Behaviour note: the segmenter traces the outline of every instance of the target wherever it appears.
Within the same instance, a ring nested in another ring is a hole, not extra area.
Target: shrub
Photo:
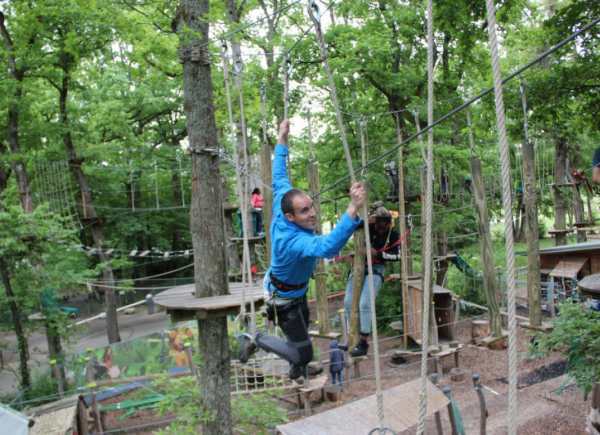
[[[560,314],[554,321],[554,327],[552,332],[546,334],[540,333],[536,335],[530,351],[535,355],[542,356],[554,351],[563,352],[567,361],[567,374],[576,381],[579,388],[586,394],[590,392],[594,383],[600,381],[600,312],[587,309],[582,305],[571,302],[566,302],[559,305]]]

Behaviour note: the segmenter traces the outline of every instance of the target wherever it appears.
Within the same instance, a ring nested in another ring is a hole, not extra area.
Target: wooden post
[[[184,104],[192,166],[192,195],[190,207],[190,227],[194,252],[195,296],[199,298],[229,294],[226,262],[225,237],[220,178],[217,130],[214,114],[211,69],[208,51],[203,48],[209,39],[209,21],[204,19],[209,13],[209,0],[181,0],[176,19],[176,26],[180,39],[180,52],[183,69]],[[232,434],[230,391],[230,358],[226,316],[205,317],[198,318],[199,352],[203,360],[200,370],[202,409],[210,418],[202,420],[201,433]]]
[[[313,199],[313,203],[316,213],[316,234],[322,234],[321,216],[320,207],[320,196],[318,195],[320,191],[319,168],[316,158],[312,136],[311,115],[309,110],[307,114],[307,124],[309,145],[310,157],[310,161],[308,166],[309,188],[310,194]],[[329,313],[326,282],[326,273],[323,259],[319,259],[314,273],[315,279],[316,298],[317,308],[317,315],[319,326],[319,334],[327,334],[329,331]]]
[[[345,308],[344,310],[343,308],[338,310],[338,312],[342,329],[342,342],[346,344],[349,342],[348,321],[345,314]]]
[[[457,435],[458,433],[456,421],[454,413],[452,404],[451,387],[449,386],[444,386],[442,390],[449,400],[447,407],[451,427],[451,431],[452,435]]]
[[[78,414],[77,419],[78,424],[77,428],[80,435],[89,435],[89,429],[88,414],[86,406],[82,396],[79,396],[77,404],[77,410]]]
[[[493,337],[500,337],[502,333],[502,327],[496,283],[494,265],[494,261],[489,223],[489,219],[487,211],[485,195],[485,188],[481,173],[481,162],[477,157],[473,156],[470,161],[471,166],[474,204],[477,212],[478,224],[478,230],[480,242],[480,249],[483,267],[483,278],[488,308],[489,307],[491,331]]]
[[[434,414],[436,426],[436,428],[438,435],[443,435],[443,428],[441,419],[441,415],[439,411],[436,411]],[[439,377],[441,376],[437,373],[434,373],[430,375],[430,379],[433,384],[437,386],[439,382]]]
[[[367,278],[366,274],[367,272],[365,265],[366,257],[366,244],[364,229],[355,231],[354,236],[355,251],[352,268],[352,284],[353,288],[352,309],[350,316],[350,339],[349,344],[352,348],[358,343],[360,330],[360,300],[362,292],[363,284]],[[366,165],[366,144],[362,120],[357,123],[359,132],[361,151],[361,162],[364,169]],[[361,177],[365,178],[365,169],[361,170]],[[368,219],[368,216],[362,216],[363,219]]]
[[[575,182],[575,180],[569,177],[574,184],[572,190],[572,203],[573,211],[575,219],[575,226],[578,228],[576,232],[577,242],[580,243],[587,241],[586,231],[578,229],[583,225],[587,225],[585,223],[585,213],[583,201],[581,197],[580,184]]]
[[[360,318],[359,314],[360,304],[360,300],[363,284],[365,277],[365,236],[363,228],[358,228],[355,232],[353,236],[355,249],[352,267],[352,286],[353,290],[352,301],[352,307],[350,315],[349,348],[353,348],[358,342],[359,336]]]
[[[96,389],[94,388],[92,392],[92,408],[94,415],[94,419],[97,433],[102,434],[104,433],[99,409],[97,401],[96,393]]]
[[[590,413],[588,418],[587,425],[587,429],[588,433],[594,435],[600,433],[600,383],[595,383],[592,390],[591,405]]]
[[[480,408],[480,435],[486,435],[487,415],[487,409],[484,395],[482,391],[480,380],[480,376],[478,373],[474,373],[472,376],[473,383],[478,397]]]
[[[398,152],[398,190],[399,212],[399,218],[401,247],[401,283],[402,299],[403,321],[403,342],[405,350],[408,346],[408,336],[407,332],[408,320],[408,265],[408,241],[411,235],[407,232],[406,223],[406,210],[405,203],[404,180],[403,146],[401,146],[402,140],[402,133],[400,127],[399,113],[395,113],[396,127],[396,134],[397,142],[399,147]]]
[[[566,175],[567,143],[563,137],[557,137],[555,140],[555,165],[553,190],[554,198],[555,217],[554,230],[566,230],[566,212],[567,206],[561,190],[560,185],[565,183]],[[557,246],[566,244],[567,240],[566,232],[560,232],[555,235],[555,243]]]
[[[527,283],[528,293],[528,298],[529,320],[531,326],[537,327],[541,326],[542,322],[540,292],[541,292],[540,275],[539,239],[537,200],[535,169],[535,158],[533,145],[529,140],[528,129],[527,105],[524,84],[522,81],[520,88],[522,102],[524,121],[524,137],[522,149],[523,179],[523,193],[525,209],[525,236],[527,245],[528,265]]]

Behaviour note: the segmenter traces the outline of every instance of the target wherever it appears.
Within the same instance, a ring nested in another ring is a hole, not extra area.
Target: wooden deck
[[[171,315],[174,321],[186,320],[196,318],[206,318],[214,316],[221,316],[238,313],[243,302],[243,297],[244,285],[241,283],[230,283],[229,288],[230,294],[226,295],[201,298],[195,298],[195,288],[194,284],[177,286],[157,294],[154,298],[155,303],[166,308],[169,315]],[[245,299],[247,307],[247,311],[249,311],[251,302],[254,301],[255,305],[261,305],[264,301],[264,297],[262,285],[256,284],[245,289],[246,294]]]
[[[276,427],[282,435],[306,435],[310,434],[329,435],[367,434],[378,425],[375,394],[322,413]],[[383,391],[384,402],[385,426],[399,433],[417,424],[418,420],[418,400],[421,380],[417,379],[410,382]],[[428,416],[447,407],[448,399],[438,388],[428,381]]]

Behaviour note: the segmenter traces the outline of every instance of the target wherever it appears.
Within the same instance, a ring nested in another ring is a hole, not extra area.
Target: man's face
[[[301,194],[294,197],[292,201],[294,213],[286,213],[285,215],[288,220],[296,224],[302,228],[313,231],[315,230],[317,223],[316,216],[316,212],[314,208],[312,199],[307,194]]]

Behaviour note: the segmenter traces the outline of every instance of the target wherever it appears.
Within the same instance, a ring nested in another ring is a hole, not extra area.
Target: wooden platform
[[[215,316],[221,316],[238,313],[242,304],[244,284],[240,283],[229,283],[230,295],[216,296],[204,298],[196,298],[194,294],[196,285],[192,284],[177,286],[162,292],[154,296],[155,303],[166,308],[167,312],[172,318],[173,321],[180,321],[198,318],[203,319]],[[264,295],[262,285],[255,284],[255,285],[246,289],[246,300],[247,310],[249,311],[251,301],[254,301],[256,307],[264,302]]]
[[[367,397],[327,411],[287,424],[278,426],[277,430],[283,435],[307,435],[312,434],[327,435],[367,434],[378,425],[375,394]],[[417,424],[418,420],[418,402],[421,380],[417,379],[410,382],[388,389],[383,392],[385,423],[387,427],[399,433]],[[448,400],[444,394],[428,380],[428,389],[428,416],[444,408],[448,405]]]
[[[324,400],[324,389],[327,383],[328,379],[328,375],[323,375],[309,380],[308,385],[302,386],[298,389],[298,401],[299,407],[302,406],[304,407],[305,416],[308,416],[312,414],[311,405],[311,395],[314,391],[320,393],[321,400]]]
[[[553,228],[553,229],[548,230],[548,234],[552,235],[559,234],[565,234],[570,233],[574,230],[572,229],[557,229]]]
[[[337,332],[333,331],[325,334],[321,334],[318,330],[309,330],[309,334],[311,337],[315,337],[333,340],[337,340],[343,335],[339,332]]]

